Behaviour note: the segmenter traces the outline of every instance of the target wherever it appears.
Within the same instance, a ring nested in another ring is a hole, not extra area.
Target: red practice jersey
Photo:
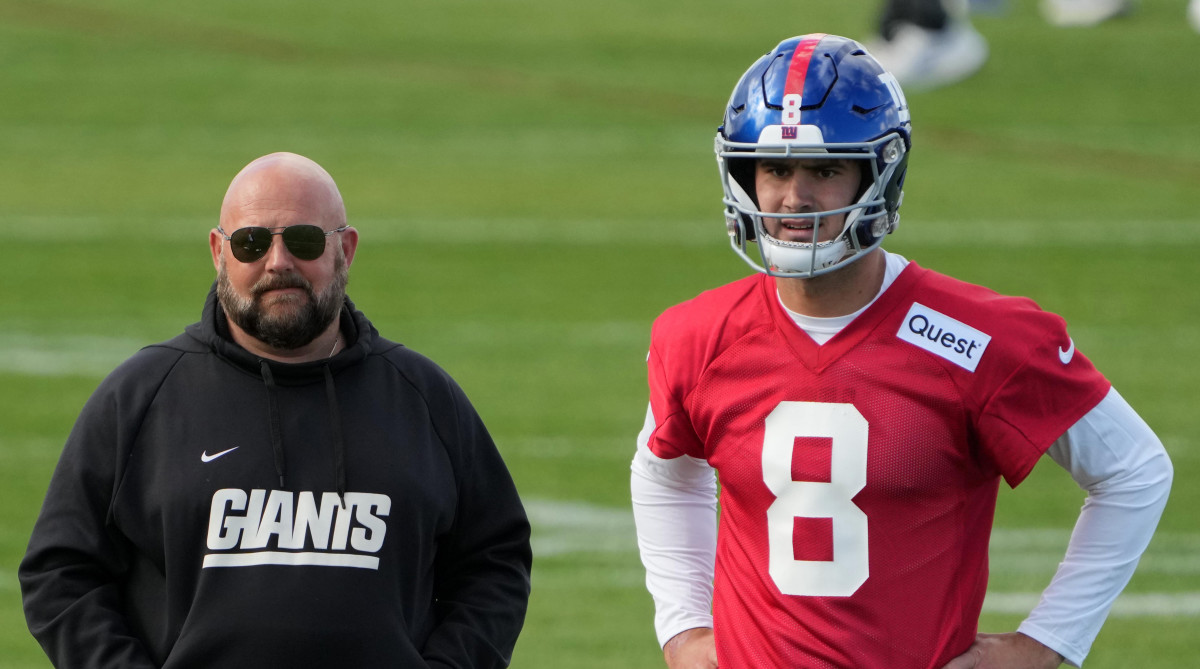
[[[987,583],[987,549],[1000,477],[1015,487],[1047,448],[1106,395],[1110,384],[1076,351],[1061,317],[1042,311],[1029,299],[1007,297],[910,264],[883,295],[822,347],[800,330],[778,303],[774,278],[757,274],[668,309],[655,323],[648,365],[654,425],[648,448],[662,459],[686,455],[704,459],[718,471],[721,490],[713,611],[718,659],[728,669],[772,667],[938,668],[973,643]]]

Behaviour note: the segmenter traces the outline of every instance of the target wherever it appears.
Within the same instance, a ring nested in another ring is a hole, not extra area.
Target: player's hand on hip
[[[680,633],[671,638],[663,648],[664,658],[668,669],[714,669],[718,668],[713,632],[712,628],[693,628]]]
[[[1053,650],[1030,637],[1020,633],[1014,632],[1003,634],[978,634],[976,640],[964,653],[945,665],[942,669],[1052,669],[1060,666],[1064,658]]]

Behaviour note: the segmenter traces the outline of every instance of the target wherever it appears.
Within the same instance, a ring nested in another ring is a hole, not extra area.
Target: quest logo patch
[[[990,336],[961,322],[918,303],[914,303],[910,309],[897,333],[899,338],[958,365],[971,372],[975,371],[979,361],[991,340]]]

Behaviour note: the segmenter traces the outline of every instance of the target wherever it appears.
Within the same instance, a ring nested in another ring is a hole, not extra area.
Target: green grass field
[[[831,32],[866,38],[875,20],[876,2],[553,2],[549,0],[384,0],[163,3],[144,0],[0,0],[0,364],[0,669],[50,666],[24,625],[15,573],[58,452],[81,405],[105,373],[144,344],[168,338],[196,319],[213,274],[205,240],[230,177],[256,155],[284,149],[313,157],[336,177],[361,240],[349,293],[385,334],[435,358],[461,382],[494,432],[531,512],[535,542],[534,595],[513,665],[522,668],[661,667],[628,508],[628,464],[645,409],[644,359],[650,322],[665,307],[749,271],[726,249],[711,139],[733,83],[754,58],[793,33]],[[1200,37],[1183,22],[1184,0],[1144,0],[1134,16],[1090,30],[1054,30],[1041,22],[1032,0],[1012,0],[1006,13],[976,18],[993,51],[984,72],[957,87],[910,96],[915,142],[901,228],[888,246],[925,266],[1035,300],[1068,319],[1074,339],[1161,435],[1175,462],[1177,482],[1159,534],[1094,647],[1087,667],[1194,667],[1200,599],[1198,392],[1200,203]],[[1065,474],[1044,463],[1020,489],[1001,493],[985,630],[1012,630],[1054,571],[1083,496]]]

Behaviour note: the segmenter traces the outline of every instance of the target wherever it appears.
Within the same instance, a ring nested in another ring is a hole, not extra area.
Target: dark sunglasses
[[[348,229],[348,225],[326,232],[320,226],[309,224],[300,224],[285,227],[271,228],[253,226],[240,228],[228,235],[218,226],[217,231],[229,244],[234,257],[240,262],[251,263],[260,259],[270,250],[273,235],[281,235],[288,251],[296,258],[302,260],[315,260],[324,253],[326,237]]]

